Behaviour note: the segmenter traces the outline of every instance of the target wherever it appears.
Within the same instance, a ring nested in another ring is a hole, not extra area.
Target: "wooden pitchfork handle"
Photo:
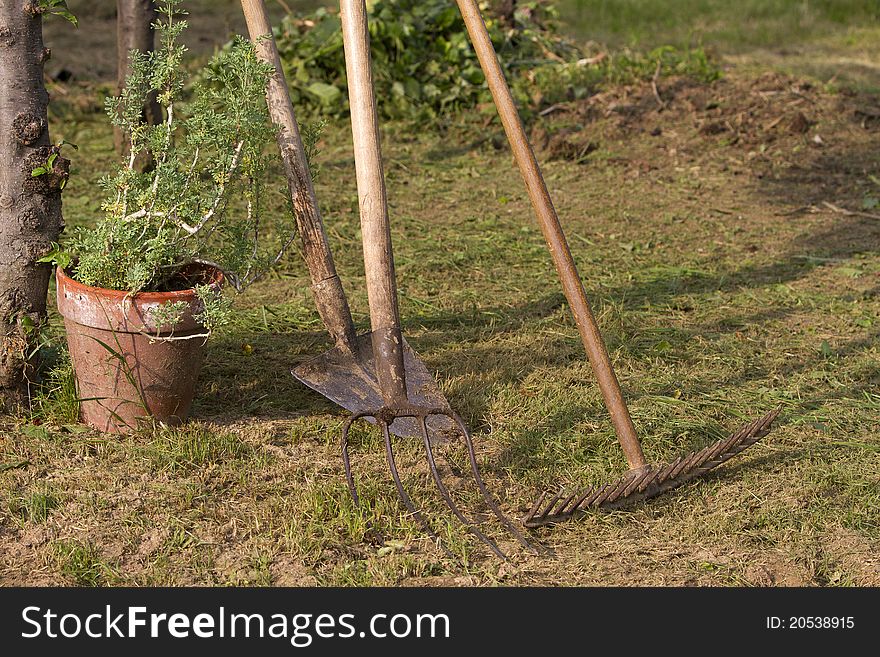
[[[356,353],[356,334],[348,302],[336,269],[325,231],[297,122],[270,25],[264,0],[240,0],[250,35],[259,57],[275,68],[268,82],[266,95],[270,118],[278,127],[277,140],[286,176],[295,219],[302,243],[303,256],[309,272],[313,294],[318,311],[336,345],[352,354]]]
[[[366,279],[372,331],[372,343],[378,381],[386,406],[407,405],[407,396],[397,292],[385,184],[381,159],[379,127],[372,77],[366,5],[364,0],[341,0],[340,9],[349,98]]]
[[[556,268],[590,362],[611,417],[618,438],[631,469],[643,468],[646,464],[640,443],[598,327],[589,304],[563,231],[533,151],[527,137],[476,1],[472,0],[456,0],[497,108],[506,134],[548,247]]]

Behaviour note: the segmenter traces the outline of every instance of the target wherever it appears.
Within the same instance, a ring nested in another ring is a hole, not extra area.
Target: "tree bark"
[[[152,52],[154,48],[154,32],[152,25],[156,19],[155,0],[117,0],[117,95],[121,94],[130,71],[130,51]],[[155,95],[151,93],[144,107],[144,117],[149,124],[156,125],[162,121],[161,109]],[[129,143],[127,136],[117,127],[114,132],[116,151],[123,155],[128,155]],[[142,170],[150,165],[148,158],[141,156],[136,164]]]
[[[37,259],[46,254],[63,229],[61,209],[61,189],[68,176],[69,163],[50,142],[47,119],[48,95],[43,82],[43,65],[51,53],[43,46],[41,10],[36,0],[3,0],[0,4],[0,409],[11,410],[24,400],[33,369],[33,359],[29,357],[46,316],[46,298],[51,265],[36,263]],[[33,171],[41,167],[48,170],[34,177]],[[50,168],[48,162],[53,152],[56,156]]]

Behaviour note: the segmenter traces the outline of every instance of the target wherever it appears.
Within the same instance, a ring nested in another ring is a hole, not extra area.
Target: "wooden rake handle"
[[[388,406],[405,404],[407,400],[402,337],[400,329],[398,301],[385,184],[381,159],[379,127],[372,79],[366,6],[364,0],[340,0],[340,10],[348,86],[366,279],[373,334],[372,339],[378,382]]]
[[[278,127],[277,140],[285,172],[298,230],[301,237],[304,259],[308,268],[317,309],[329,332],[337,345],[354,354],[356,347],[356,334],[348,302],[337,273],[319,209],[303,145],[277,49],[269,23],[264,0],[240,0],[251,39],[254,43],[259,57],[274,67],[274,71],[269,81],[266,92],[270,118]]]
[[[498,112],[549,250],[552,257],[590,362],[611,417],[618,438],[631,469],[645,467],[645,459],[634,427],[597,324],[592,312],[563,231],[533,151],[527,137],[478,6],[476,0],[456,0],[462,15]]]

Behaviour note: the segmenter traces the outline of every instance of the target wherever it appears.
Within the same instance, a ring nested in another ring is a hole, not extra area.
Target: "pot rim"
[[[179,290],[161,292],[155,291],[137,292],[133,293],[129,291],[95,286],[90,286],[80,282],[76,279],[62,267],[56,266],[56,278],[67,287],[81,293],[86,292],[96,294],[116,300],[121,300],[125,298],[136,299],[143,302],[164,301],[178,299],[186,299],[192,296],[195,288],[191,287]],[[183,267],[190,267],[212,272],[212,276],[209,285],[221,288],[225,280],[222,270],[217,267],[201,263],[192,263]]]
[[[194,318],[202,304],[193,287],[175,291],[134,293],[86,285],[76,280],[60,267],[56,267],[57,306],[66,323],[70,321],[83,326],[126,333],[149,333],[158,338],[164,335],[186,336],[205,332],[205,327]],[[156,308],[175,302],[183,302],[187,309],[183,319],[174,325],[156,325],[153,314]],[[223,282],[223,275],[221,269],[202,263],[195,263],[191,266],[210,272],[209,285],[219,292]]]

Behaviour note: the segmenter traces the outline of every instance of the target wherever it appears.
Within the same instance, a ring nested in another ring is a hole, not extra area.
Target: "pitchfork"
[[[344,425],[341,443],[347,482],[355,501],[358,496],[352,473],[348,447],[349,432],[354,420],[372,417],[381,427],[388,464],[398,493],[408,510],[424,525],[428,524],[402,485],[394,456],[390,428],[397,418],[410,418],[417,421],[432,477],[443,499],[454,515],[499,556],[505,558],[499,547],[459,510],[438,471],[428,427],[429,417],[446,417],[453,421],[467,449],[471,471],[481,495],[496,517],[519,542],[533,551],[533,546],[502,512],[488,491],[478,468],[472,439],[466,426],[459,416],[448,407],[438,407],[415,403],[407,388],[406,372],[384,179],[381,160],[377,114],[372,79],[366,7],[364,0],[341,0],[341,18],[348,85],[367,288],[372,330],[372,343],[376,374],[384,401],[382,406],[353,413]]]

